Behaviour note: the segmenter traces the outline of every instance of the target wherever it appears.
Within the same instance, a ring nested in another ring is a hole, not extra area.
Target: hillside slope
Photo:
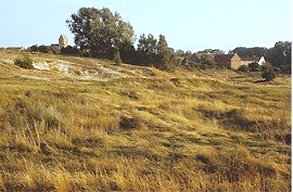
[[[181,69],[174,72],[164,72],[151,68],[127,65],[115,66],[109,61],[44,54],[31,54],[36,70],[25,70],[13,65],[13,59],[18,56],[19,52],[0,51],[0,133],[0,191],[137,191],[290,191],[290,152],[291,148],[290,93],[290,77],[278,77],[273,83],[253,83],[258,79],[257,74],[245,75],[226,70],[196,70],[190,71]]]

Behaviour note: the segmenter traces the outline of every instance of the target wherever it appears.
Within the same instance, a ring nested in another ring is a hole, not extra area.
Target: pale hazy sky
[[[71,44],[73,44],[73,37],[65,23],[72,13],[77,12],[80,7],[96,7],[98,8],[107,7],[114,11],[119,12],[123,19],[129,21],[135,29],[135,33],[138,38],[141,33],[153,33],[157,38],[159,34],[165,35],[170,46],[176,49],[191,50],[192,52],[208,48],[217,48],[225,50],[231,50],[238,46],[244,46],[248,47],[259,46],[272,47],[276,41],[283,40],[292,40],[292,5],[290,0],[182,0],[1,0],[0,15],[0,47],[13,46],[29,46],[35,44],[50,44],[56,42],[60,34],[66,34],[70,39]]]

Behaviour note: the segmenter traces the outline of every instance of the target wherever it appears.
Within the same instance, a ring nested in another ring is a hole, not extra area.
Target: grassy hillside
[[[30,55],[39,69],[25,70],[13,65],[13,60],[20,53],[0,51],[0,163],[0,191],[156,191],[290,191],[291,135],[290,102],[290,77],[278,77],[271,83],[254,83],[258,78],[257,74],[245,75],[226,70],[187,71],[183,69],[169,73],[150,68],[125,65],[119,66],[112,65],[109,61],[41,54]]]

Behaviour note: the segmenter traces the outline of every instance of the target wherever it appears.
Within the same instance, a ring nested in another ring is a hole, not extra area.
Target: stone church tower
[[[59,48],[64,48],[68,46],[68,39],[66,35],[60,35],[59,40]]]

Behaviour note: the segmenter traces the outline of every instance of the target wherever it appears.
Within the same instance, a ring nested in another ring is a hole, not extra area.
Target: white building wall
[[[266,61],[264,57],[262,56],[258,62],[259,65],[262,65],[266,63]]]

